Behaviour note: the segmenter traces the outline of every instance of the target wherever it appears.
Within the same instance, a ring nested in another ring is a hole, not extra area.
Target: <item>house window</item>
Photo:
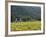
[[[20,17],[16,17],[15,21],[21,21],[21,18]]]

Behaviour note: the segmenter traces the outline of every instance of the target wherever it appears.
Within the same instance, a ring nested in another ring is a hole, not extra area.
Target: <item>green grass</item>
[[[40,30],[41,28],[41,22],[39,21],[33,21],[29,22],[30,21],[26,22],[12,22],[11,25],[11,31],[20,31],[31,30]]]

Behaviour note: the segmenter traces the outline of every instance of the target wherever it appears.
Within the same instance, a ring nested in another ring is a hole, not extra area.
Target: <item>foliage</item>
[[[11,22],[14,22],[15,20],[15,16],[11,16]]]
[[[22,19],[22,21],[31,21],[31,17],[29,16],[23,16]]]
[[[23,16],[21,17],[20,17],[22,21],[33,21],[37,20],[41,21],[41,18],[37,18],[33,19],[32,18],[31,16]],[[16,18],[15,16],[11,16],[11,22],[14,22]]]

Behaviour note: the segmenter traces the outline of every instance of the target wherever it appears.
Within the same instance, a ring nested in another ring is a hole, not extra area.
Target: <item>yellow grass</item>
[[[39,21],[29,21],[25,22],[15,22],[11,23],[11,31],[20,31],[31,30],[40,30],[41,28],[41,22]]]

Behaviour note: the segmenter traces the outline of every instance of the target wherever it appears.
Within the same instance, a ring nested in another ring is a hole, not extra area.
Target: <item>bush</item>
[[[11,16],[11,22],[14,22],[15,20],[15,16]]]
[[[30,21],[31,19],[31,17],[29,16],[23,16],[22,19],[22,21]]]

